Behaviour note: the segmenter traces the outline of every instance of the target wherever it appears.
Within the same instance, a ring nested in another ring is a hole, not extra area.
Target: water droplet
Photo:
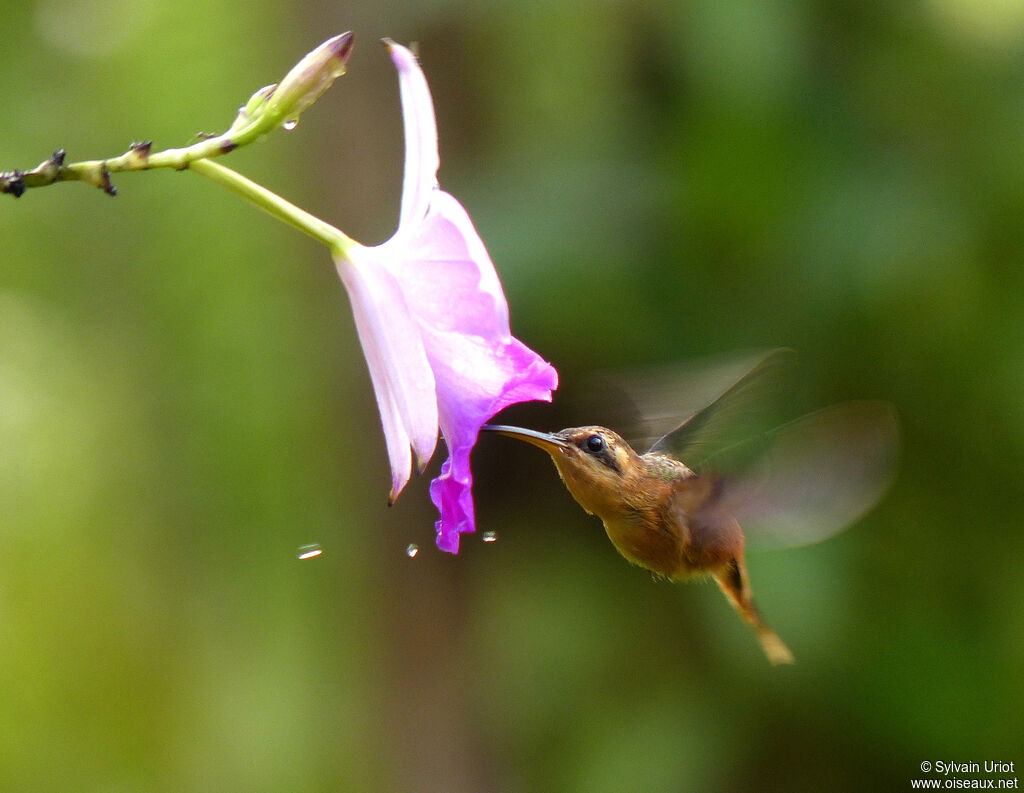
[[[498,537],[496,531],[484,531],[481,536],[482,541],[486,543],[492,543],[496,541]]]
[[[298,560],[306,560],[318,557],[323,554],[322,547],[318,544],[314,543],[301,546],[298,550]]]
[[[290,131],[296,128],[298,124],[298,119],[296,118],[286,120],[282,125],[282,128],[287,131]]]
[[[408,557],[412,558],[416,556],[419,552],[419,546],[411,542],[407,547],[405,552]]]

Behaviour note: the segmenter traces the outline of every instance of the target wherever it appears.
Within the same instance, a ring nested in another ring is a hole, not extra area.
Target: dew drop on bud
[[[296,128],[298,124],[298,118],[287,119],[282,125],[282,128],[287,131],[290,131]]]
[[[318,557],[322,555],[322,547],[317,543],[300,546],[298,550],[298,560],[306,560]]]
[[[413,558],[419,553],[419,546],[411,542],[407,547],[405,552],[408,557]]]
[[[496,531],[484,531],[481,536],[482,541],[486,543],[492,543],[496,541],[498,537]]]

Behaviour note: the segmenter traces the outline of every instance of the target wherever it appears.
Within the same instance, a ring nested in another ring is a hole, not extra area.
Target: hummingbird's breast
[[[677,460],[663,455],[644,455],[634,476],[625,480],[620,489],[620,498],[612,509],[601,515],[608,536],[619,552],[630,561],[668,578],[686,577],[690,571],[686,561],[687,527],[673,518],[671,503],[676,485],[680,481],[693,476],[693,472]]]

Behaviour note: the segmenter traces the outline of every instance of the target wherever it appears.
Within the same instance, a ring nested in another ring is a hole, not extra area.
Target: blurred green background
[[[181,3],[168,0],[4,0],[2,7],[0,168],[32,167],[59,146],[74,160],[116,155],[136,138],[167,148],[230,125],[236,107],[332,33],[357,32],[350,70],[289,133],[280,132],[224,161],[366,242],[380,242],[394,230],[400,191],[402,134],[394,72],[377,38],[417,42],[439,113],[443,185],[466,204],[495,260],[511,303],[514,332],[558,366],[564,385],[554,404],[522,407],[505,416],[544,429],[591,422],[585,377],[597,370],[787,345],[801,353],[796,401],[806,408],[852,398],[887,398],[899,408],[905,433],[900,477],[882,505],[843,535],[813,547],[750,556],[749,568],[762,609],[799,658],[796,667],[773,669],[713,585],[664,585],[621,560],[536,450],[488,437],[476,449],[478,523],[499,541],[467,537],[457,558],[436,552],[425,475],[389,510],[384,442],[346,298],[324,249],[192,173],[121,174],[117,199],[73,183],[0,200],[0,783],[2,791],[575,791],[906,790],[924,760],[1024,762],[1024,598],[1021,467],[1024,457],[1024,5],[1018,2],[615,2]],[[323,557],[299,563],[297,548],[321,542]]]

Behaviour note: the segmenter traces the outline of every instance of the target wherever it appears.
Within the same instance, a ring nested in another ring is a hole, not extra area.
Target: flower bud
[[[252,95],[246,104],[240,108],[235,120],[228,131],[229,134],[246,126],[262,113],[265,106],[277,88],[277,84],[271,84],[260,89]]]
[[[354,38],[350,31],[331,38],[309,53],[291,69],[273,92],[262,109],[255,111],[271,119],[274,125],[294,124],[302,112],[316,101],[336,79],[345,73]]]

